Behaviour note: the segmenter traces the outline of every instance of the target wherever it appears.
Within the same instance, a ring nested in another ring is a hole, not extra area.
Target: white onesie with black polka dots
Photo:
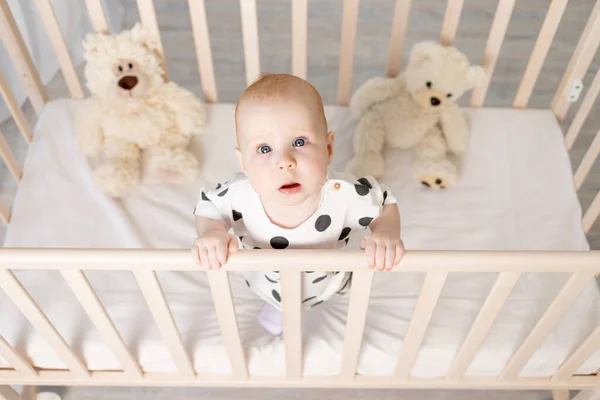
[[[291,229],[282,228],[270,222],[259,197],[244,174],[239,174],[232,180],[211,190],[202,189],[195,209],[194,214],[223,221],[233,234],[238,237],[242,248],[247,249],[338,249],[346,247],[350,235],[367,228],[370,223],[379,216],[384,205],[396,203],[396,199],[392,193],[371,177],[357,179],[349,174],[329,171],[322,192],[322,197],[316,212],[298,227]],[[336,293],[344,294],[350,288],[351,274],[334,272],[305,272],[303,276],[303,303],[306,308],[320,304]],[[281,308],[281,293],[279,271],[265,272],[248,271],[246,277],[248,286],[263,299],[277,308]]]

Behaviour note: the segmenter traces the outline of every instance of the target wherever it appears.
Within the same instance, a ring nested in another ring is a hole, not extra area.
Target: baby
[[[339,249],[347,246],[350,234],[369,228],[371,233],[362,239],[360,247],[365,249],[366,262],[371,269],[389,271],[400,262],[404,249],[400,236],[400,218],[394,195],[370,177],[357,178],[328,169],[333,157],[334,133],[328,130],[321,97],[314,87],[304,80],[291,75],[274,74],[264,76],[247,88],[238,101],[235,115],[238,146],[236,150],[243,173],[212,190],[202,190],[194,212],[198,236],[193,245],[192,251],[194,259],[206,269],[217,269],[226,263],[229,255],[236,252],[240,245],[248,249]],[[262,326],[274,335],[281,333],[281,292],[278,271],[268,272],[247,272],[246,284],[266,302],[258,317]],[[318,273],[307,271],[303,276],[303,303],[305,307],[314,307],[337,293],[343,294],[350,288],[352,273]]]

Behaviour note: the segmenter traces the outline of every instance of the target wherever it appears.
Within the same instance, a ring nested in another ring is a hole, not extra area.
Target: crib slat
[[[218,101],[217,90],[214,69],[214,65],[210,41],[206,13],[205,0],[188,0],[189,7],[197,59],[202,86],[206,103],[214,103]]]
[[[0,202],[0,220],[4,225],[8,225],[10,221],[11,215],[10,209],[3,204],[5,203]]]
[[[569,400],[571,399],[570,394],[568,389],[553,389],[552,392],[553,400]]]
[[[11,173],[16,181],[20,183],[22,175],[22,171],[20,166],[9,146],[2,131],[0,131],[0,155],[6,164]]]
[[[536,42],[513,103],[513,108],[525,108],[527,105],[544,63],[558,27],[564,13],[568,0],[553,0],[545,17]]]
[[[420,350],[421,344],[426,332],[427,327],[434,311],[443,286],[448,274],[445,272],[429,272],[426,276],[404,341],[400,355],[398,359],[394,375],[394,379],[407,379],[409,376]]]
[[[586,234],[588,233],[600,214],[600,191],[599,191],[584,215],[582,222],[583,227]]]
[[[343,354],[341,372],[340,376],[343,378],[352,378],[356,375],[356,371],[361,348],[369,301],[374,275],[374,271],[357,271],[353,273],[352,288],[350,292],[350,300],[344,338]]]
[[[33,326],[40,332],[69,369],[78,376],[82,378],[89,378],[89,372],[84,364],[74,353],[53,325],[27,292],[11,271],[7,270],[0,270],[0,286]]]
[[[301,305],[302,287],[302,277],[301,272],[287,271],[280,271],[282,296],[283,322],[286,359],[286,375],[288,379],[300,379],[302,376],[302,340],[301,319],[302,303]]]
[[[448,0],[443,24],[442,26],[441,37],[440,41],[443,46],[452,46],[454,43],[458,27],[463,6],[465,0]]]
[[[245,64],[247,85],[249,85],[259,77],[260,73],[260,58],[258,34],[257,17],[256,0],[240,0],[240,5],[242,32],[243,37]]]
[[[48,99],[44,86],[41,81],[32,59],[19,32],[18,28],[7,4],[7,0],[0,0],[0,38],[6,50],[14,65],[15,70],[19,71],[19,75],[25,88],[29,98],[35,111],[39,115]]]
[[[297,0],[292,2],[292,70],[293,74],[303,79],[307,79],[307,20],[308,4],[307,0]]]
[[[500,313],[505,303],[521,274],[517,272],[506,272],[500,273],[494,284],[481,309],[455,358],[449,369],[446,379],[451,380],[461,379],[472,361],[481,345],[487,336],[494,322]]]
[[[157,326],[163,338],[180,373],[186,377],[191,378],[195,377],[195,372],[189,356],[183,344],[178,330],[157,277],[156,272],[152,271],[134,271],[134,274],[143,294]]]
[[[386,69],[386,75],[389,77],[393,77],[399,74],[401,69],[406,34],[408,27],[409,18],[410,14],[411,0],[396,0],[388,53],[388,59]]]
[[[158,44],[158,53],[162,61],[162,66],[165,72],[164,78],[168,80],[168,73],[164,51],[160,35],[160,32],[154,5],[154,0],[137,0],[137,3],[140,19],[143,26],[148,29]]]
[[[486,79],[484,85],[475,89],[472,94],[470,105],[473,107],[479,107],[483,106],[487,92],[489,88],[508,26],[516,0],[499,0],[495,16],[490,31],[483,56],[482,63],[486,73]]]
[[[0,386],[0,400],[25,400],[10,386]]]
[[[62,276],[68,284],[92,322],[111,349],[123,367],[124,371],[136,378],[141,378],[143,374],[137,362],[124,342],[102,304],[95,293],[84,273],[80,270],[61,270]]]
[[[11,91],[5,78],[0,70],[0,92],[14,120],[27,144],[31,143],[33,135],[28,123],[20,107]]]
[[[240,338],[235,309],[228,275],[226,271],[207,271],[207,277],[210,285],[211,293],[223,337],[227,350],[234,378],[237,379],[248,379],[248,374],[244,354],[244,350]]]
[[[80,83],[66,43],[62,33],[52,5],[50,0],[35,0],[38,11],[46,30],[61,69],[64,78],[72,98],[77,99],[84,99],[84,94],[83,89]]]
[[[588,337],[571,355],[559,368],[551,378],[552,381],[556,381],[567,380],[575,374],[577,370],[600,346],[600,327],[597,327]]]
[[[600,70],[598,70],[592,83],[588,90],[584,99],[574,119],[571,123],[565,138],[567,149],[571,149],[579,134],[583,125],[585,122],[591,110],[600,91]]]
[[[339,69],[338,86],[337,103],[340,105],[348,105],[352,94],[352,86],[355,51],[357,28],[359,5],[359,0],[347,0],[343,2],[343,13],[341,39],[340,60]]]
[[[23,373],[30,376],[34,376],[37,375],[37,371],[32,367],[30,363],[15,350],[1,335],[0,337],[0,355],[9,362],[9,363],[14,369]]]
[[[574,180],[576,189],[578,190],[580,189],[599,155],[600,155],[600,130],[599,130],[579,165],[574,176]]]
[[[109,27],[104,10],[102,4],[102,0],[85,0],[90,20],[94,29],[98,33],[109,33]]]
[[[521,370],[538,349],[543,343],[561,317],[566,313],[579,296],[584,289],[594,277],[594,274],[584,273],[573,273],[557,295],[521,345],[513,355],[498,378],[501,380],[508,380],[516,378]]]
[[[563,121],[569,108],[570,104],[567,99],[567,94],[570,89],[572,78],[578,78],[583,79],[592,61],[600,43],[600,1],[597,1],[588,20],[559,85],[551,104],[551,108],[559,121]]]

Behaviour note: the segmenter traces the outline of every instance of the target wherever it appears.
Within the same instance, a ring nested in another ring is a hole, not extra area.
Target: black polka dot
[[[301,302],[304,303],[308,301],[316,299],[316,296],[311,296],[313,297],[310,297],[306,299],[305,299]]]
[[[275,236],[277,237],[273,237],[270,241],[271,247],[275,249],[284,249],[288,247],[289,245],[289,241],[285,238],[281,236]]]
[[[223,197],[228,191],[228,188],[226,188],[226,189],[219,193],[218,194],[219,197]]]
[[[322,275],[324,276],[319,277],[314,280],[313,281],[312,283],[314,284],[322,281],[327,278],[327,275]]]
[[[385,202],[388,195],[388,192],[386,191],[384,191],[383,196],[383,201]]]
[[[241,213],[235,210],[232,210],[232,216],[234,221],[237,221],[243,217]]]
[[[262,249],[260,247],[256,247],[255,245],[254,249],[256,250],[257,249]]]
[[[243,241],[244,236],[239,236],[239,240],[242,241]]]
[[[372,189],[372,187],[371,183],[367,179],[363,177],[363,178],[358,179],[358,180],[362,185],[366,186],[370,189]]]
[[[220,189],[222,186],[219,182],[215,189],[216,190]]]
[[[268,277],[268,275],[264,275],[267,280],[272,283],[277,283],[277,281],[273,280]]]
[[[250,284],[247,279],[245,281],[248,287],[250,287]]]
[[[349,227],[345,227],[342,231],[340,236],[338,240],[343,240],[348,237],[349,233],[351,232],[351,228]]]
[[[206,201],[210,201],[209,197],[208,199],[205,193],[203,192],[202,191],[201,196],[202,200]]]
[[[317,219],[315,223],[315,228],[318,232],[322,232],[326,230],[331,224],[331,217],[328,215],[322,215],[317,218]]]
[[[373,218],[371,217],[364,217],[360,219],[358,221],[361,226],[366,227],[372,222]]]
[[[369,193],[369,189],[367,186],[360,184],[355,184],[355,189],[357,193],[361,196],[364,196],[368,194]]]
[[[349,238],[346,238],[345,241],[345,242],[347,246],[349,242]]]
[[[273,297],[276,301],[281,302],[281,298],[279,293],[275,290],[274,291],[273,289],[272,294]]]
[[[311,306],[311,308],[321,304],[322,302],[323,304],[323,301],[319,301],[315,303]]]

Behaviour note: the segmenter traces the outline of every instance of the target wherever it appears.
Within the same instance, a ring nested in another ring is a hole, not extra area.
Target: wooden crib
[[[0,369],[0,398],[11,399],[21,398],[10,385],[38,386],[42,385],[187,386],[319,387],[330,388],[553,389],[556,400],[568,398],[568,389],[594,388],[600,385],[600,375],[574,375],[580,365],[600,347],[600,325],[589,335],[552,375],[544,378],[521,378],[518,374],[582,291],[600,272],[600,253],[593,251],[409,251],[396,273],[417,271],[427,273],[393,376],[383,377],[362,376],[356,373],[374,273],[366,270],[359,252],[318,251],[286,251],[285,258],[277,251],[239,252],[223,270],[207,272],[214,303],[232,369],[232,375],[197,374],[184,346],[155,271],[190,271],[196,269],[187,250],[139,250],[33,249],[1,248],[0,253],[0,286],[63,360],[69,370],[45,370],[36,367],[0,335],[0,355],[12,364],[13,369]],[[280,269],[283,259],[286,265],[281,272],[283,296],[286,372],[283,378],[251,376],[238,330],[228,271]],[[316,377],[302,376],[301,271],[325,271],[333,267],[341,271],[354,271],[354,277],[344,339],[341,372],[338,376]],[[411,371],[448,273],[483,272],[500,273],[445,377],[433,379],[411,377]],[[515,352],[500,375],[495,377],[472,377],[464,375],[521,275],[528,272],[544,273],[561,272],[570,274],[570,278]],[[83,272],[96,269],[132,271],[178,370],[176,374],[144,372],[123,340]],[[91,371],[67,343],[12,272],[18,269],[59,271],[122,366],[122,371]],[[571,104],[568,98],[575,79],[585,75],[600,44],[600,1],[597,1],[559,84],[551,108],[558,120],[562,123]],[[39,115],[49,99],[5,0],[0,0],[0,38],[20,75],[34,109]],[[513,108],[526,108],[569,0],[552,0],[514,100]],[[207,103],[218,102],[218,97],[204,0],[188,0],[201,82]],[[359,0],[344,0],[337,98],[338,105],[347,105],[351,95]],[[481,62],[488,73],[487,83],[472,94],[470,106],[475,108],[483,106],[516,0],[499,0]],[[35,0],[72,97],[82,99],[85,95],[49,0]],[[240,0],[246,79],[249,83],[260,73],[256,0]],[[292,70],[295,75],[307,78],[307,0],[292,0]],[[386,74],[391,77],[399,73],[411,4],[411,0],[396,0]],[[590,112],[600,89],[600,71],[596,76],[565,136],[567,149],[571,148]],[[441,35],[441,44],[452,45],[459,23],[464,0],[448,0]],[[0,70],[0,91],[26,141],[30,144],[33,135]],[[600,135],[599,131],[574,176],[575,187],[579,190],[600,152]],[[161,41],[153,0],[137,0],[141,21]],[[101,0],[85,0],[91,21],[96,32],[109,32]],[[15,179],[21,180],[21,168],[0,134],[0,153]],[[583,230],[588,232],[600,213],[600,191],[582,218]],[[10,208],[0,204],[0,216],[6,225],[10,222]]]

